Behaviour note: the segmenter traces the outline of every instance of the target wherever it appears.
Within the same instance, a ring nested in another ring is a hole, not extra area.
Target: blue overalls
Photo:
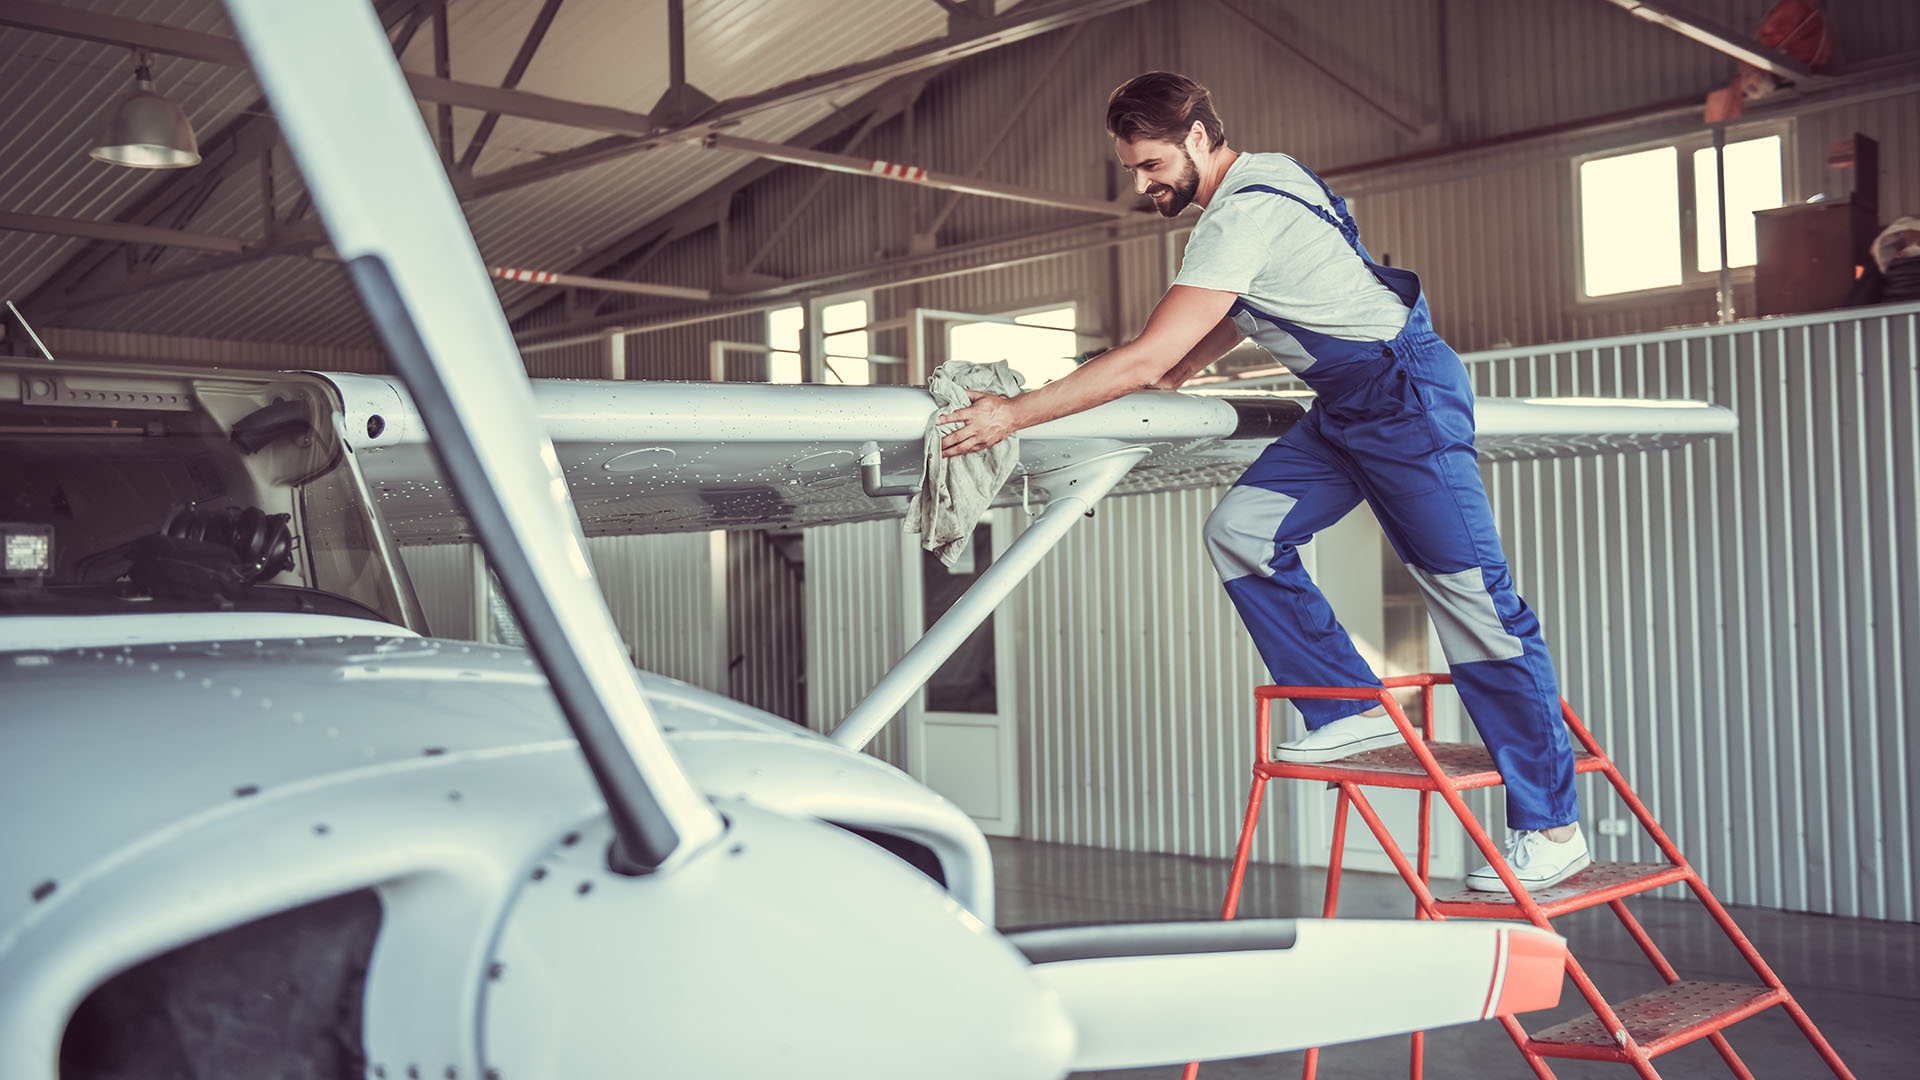
[[[1389,342],[1330,338],[1237,299],[1232,314],[1251,316],[1254,340],[1284,332],[1314,359],[1297,373],[1316,393],[1317,401],[1301,422],[1262,453],[1213,511],[1205,527],[1208,550],[1234,604],[1278,685],[1380,686],[1379,679],[1358,652],[1301,563],[1297,548],[1366,500],[1422,592],[1462,700],[1506,782],[1509,829],[1545,829],[1577,821],[1572,749],[1561,715],[1556,678],[1536,616],[1514,590],[1474,452],[1474,395],[1462,360],[1434,331],[1418,277],[1412,271],[1374,264],[1343,201],[1315,176],[1334,212],[1266,184],[1240,187],[1229,198],[1281,197],[1297,201],[1338,230],[1376,277],[1411,309],[1403,330]],[[1371,702],[1295,701],[1311,730],[1373,706]]]

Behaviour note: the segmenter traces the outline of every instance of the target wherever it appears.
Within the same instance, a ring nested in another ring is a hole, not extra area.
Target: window
[[[1586,297],[1601,297],[1702,283],[1719,271],[1720,228],[1725,228],[1730,267],[1751,267],[1756,260],[1752,213],[1784,204],[1783,139],[1778,133],[1729,141],[1724,150],[1727,204],[1724,215],[1718,209],[1714,148],[1699,137],[1659,147],[1583,160],[1577,165],[1582,291]]]
[[[871,335],[867,328],[869,320],[869,305],[866,298],[824,303],[821,313],[825,345],[826,382],[853,385],[867,385],[872,383]]]
[[[768,313],[768,345],[776,351],[768,355],[767,381],[771,383],[799,383],[804,380],[800,353],[803,324],[803,309],[798,305],[774,310]]]
[[[870,304],[866,297],[825,302],[819,310],[825,345],[826,382],[853,385],[866,385],[872,383],[871,334],[868,329]],[[802,383],[801,341],[804,325],[803,307],[796,305],[772,310],[768,314],[767,343],[774,351],[768,356],[768,381],[775,383]]]
[[[1580,169],[1585,294],[1599,296],[1682,284],[1677,152],[1672,146],[1585,162]]]
[[[1006,360],[1011,368],[1025,377],[1025,389],[1031,390],[1068,374],[1077,366],[1074,359],[1079,351],[1075,307],[1070,305],[1012,315],[1013,322],[960,322],[949,326],[947,345],[949,358],[982,364]]]
[[[1729,267],[1753,266],[1757,260],[1756,241],[1751,214],[1784,205],[1780,135],[1727,144],[1724,149],[1724,173],[1728,208],[1724,217]],[[1695,189],[1697,271],[1716,274],[1720,268],[1719,239],[1713,228],[1718,198],[1713,148],[1707,147],[1693,151],[1693,166]]]

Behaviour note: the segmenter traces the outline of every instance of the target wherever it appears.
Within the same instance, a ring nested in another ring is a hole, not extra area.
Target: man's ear
[[[1196,119],[1190,126],[1187,138],[1195,144],[1194,150],[1189,151],[1197,156],[1212,149],[1211,142],[1207,135],[1203,124]]]

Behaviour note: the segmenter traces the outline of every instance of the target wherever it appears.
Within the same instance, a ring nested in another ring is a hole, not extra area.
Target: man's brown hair
[[[1199,121],[1214,150],[1226,145],[1225,127],[1213,106],[1210,92],[1197,82],[1176,73],[1153,71],[1132,78],[1114,90],[1109,98],[1106,116],[1106,128],[1114,137],[1130,142],[1144,138],[1183,144],[1192,124]]]

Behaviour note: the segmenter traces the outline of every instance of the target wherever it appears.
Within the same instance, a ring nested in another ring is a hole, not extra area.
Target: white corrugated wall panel
[[[804,573],[801,564],[790,560],[795,551],[758,529],[726,533],[726,624],[728,639],[728,696],[793,721],[804,723],[807,710],[805,683]]]
[[[807,643],[807,724],[817,731],[830,732],[904,653],[904,605],[901,574],[902,556],[899,521],[880,521],[814,528],[806,531],[806,570],[804,586],[804,613]],[[868,746],[870,753],[897,766],[904,767],[901,717],[895,716]]]
[[[1910,734],[1920,672],[1913,664],[1920,617],[1920,308],[1908,306],[1469,357],[1482,394],[1567,394],[1708,399],[1735,410],[1742,426],[1731,439],[1650,454],[1492,465],[1488,486],[1521,589],[1542,615],[1566,693],[1656,816],[1725,900],[1787,909],[1904,920],[1918,919],[1915,839],[1920,822],[1910,786],[1920,748]],[[1597,858],[1648,859],[1658,852],[1635,831],[1622,838],[1597,838]],[[1588,817],[1622,816],[1603,783],[1588,775],[1580,783]]]
[[[1068,535],[1019,590],[1011,602],[1017,644],[1025,835],[1035,839],[1119,849],[1222,857],[1232,854],[1251,775],[1254,735],[1252,688],[1271,681],[1205,557],[1199,527],[1224,489],[1206,488],[1112,500]],[[1272,863],[1291,859],[1291,830],[1272,820],[1257,835],[1254,858]],[[1275,731],[1286,732],[1290,710],[1276,710]]]
[[[619,631],[638,667],[723,694],[727,693],[724,594],[724,533],[688,533],[653,536],[592,537],[586,540],[595,573]]]
[[[721,605],[723,543],[720,533],[692,533],[655,536],[595,537],[586,540],[594,572],[619,633],[637,667],[724,694],[728,692],[725,612]],[[472,544],[408,546],[401,554],[434,636],[481,640],[483,628],[473,626]]]
[[[1909,305],[1468,356],[1480,394],[1701,398],[1733,408],[1742,425],[1735,437],[1657,453],[1497,464],[1486,468],[1489,492],[1520,590],[1542,615],[1564,692],[1655,814],[1726,901],[1787,909],[1908,920],[1920,919],[1920,807],[1912,796],[1920,745],[1910,734],[1920,679],[1920,433],[1920,308]],[[1223,856],[1232,850],[1252,758],[1251,688],[1268,678],[1201,551],[1200,528],[1218,488],[1115,499],[1068,536],[1009,601],[1016,637],[1025,834],[1033,838],[1122,849]],[[812,724],[830,728],[900,654],[898,524],[878,522],[809,531],[807,592]],[[1599,837],[1597,820],[1624,814],[1600,779],[1580,778],[1582,804],[1601,859],[1657,858],[1643,837]],[[1265,861],[1294,860],[1276,790],[1254,856]],[[1475,792],[1481,818],[1499,828],[1499,799]],[[898,732],[888,729],[883,756],[899,759]]]
[[[474,576],[472,560],[473,545],[461,543],[411,546],[400,548],[403,563],[426,616],[430,636],[462,640],[483,640],[482,628],[474,626]]]

